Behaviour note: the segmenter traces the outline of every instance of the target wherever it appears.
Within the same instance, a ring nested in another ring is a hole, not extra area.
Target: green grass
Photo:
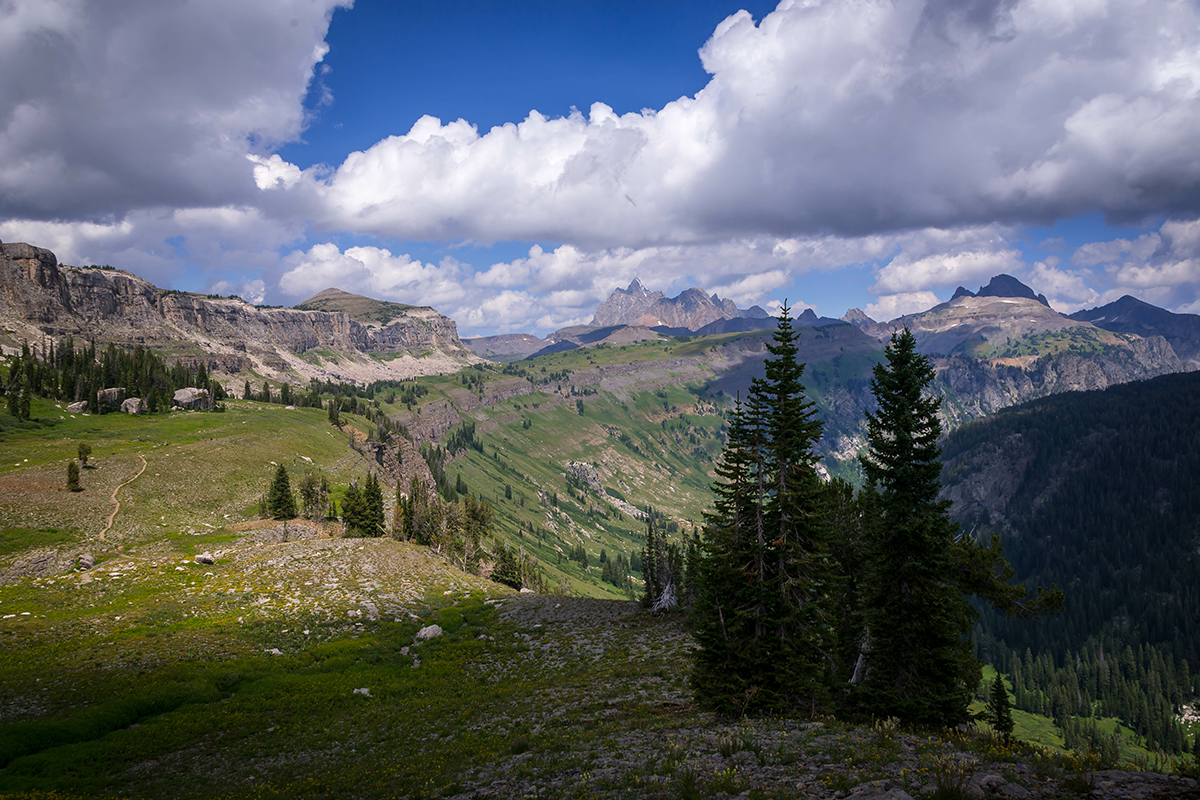
[[[365,471],[360,458],[349,446],[348,435],[329,425],[325,411],[232,400],[224,413],[176,412],[135,417],[117,413],[100,416],[69,415],[41,399],[35,405],[35,418],[63,417],[52,427],[11,434],[4,441],[5,460],[0,464],[0,478],[16,489],[27,487],[31,495],[0,497],[0,525],[22,530],[59,528],[85,530],[94,536],[111,509],[110,496],[116,485],[136,474],[144,457],[148,466],[141,476],[120,490],[121,510],[110,538],[130,544],[161,539],[164,535],[209,526],[215,528],[251,517],[250,508],[268,484],[274,463],[283,463],[297,477],[307,470],[325,472],[333,482],[344,483]],[[93,447],[89,467],[80,474],[85,491],[68,501],[54,493],[68,461],[75,457],[80,441]],[[51,503],[60,515],[55,525],[29,526],[26,519],[29,503]]]
[[[77,540],[79,536],[79,531],[55,528],[31,529],[7,527],[0,529],[0,557],[36,548],[52,547],[68,543]]]

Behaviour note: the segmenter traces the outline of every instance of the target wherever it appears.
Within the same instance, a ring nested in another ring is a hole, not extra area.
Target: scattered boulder
[[[187,409],[203,409],[207,407],[209,395],[207,389],[203,389],[191,387],[175,390],[172,402],[175,407]]]
[[[533,590],[526,587],[522,587],[520,591],[521,594],[532,594],[536,593]]]
[[[357,688],[353,690],[353,694],[359,694],[363,695],[367,697],[371,697],[371,694],[369,688]]]
[[[214,556],[210,553],[207,552],[196,555],[194,559],[195,563],[200,564],[210,565],[214,563]]]
[[[102,411],[108,408],[116,408],[120,406],[125,398],[125,389],[121,387],[101,389],[97,391],[97,410]]]
[[[277,648],[271,648],[264,651],[270,655],[277,656],[281,656],[284,654]]]
[[[982,798],[996,794],[1001,786],[1008,782],[1000,775],[991,773],[978,773],[972,777],[967,788],[967,793],[974,798]]]
[[[86,411],[88,407],[87,401],[80,401],[68,404],[67,409],[68,413],[82,413]]]
[[[78,565],[81,570],[91,570],[95,565],[95,559],[93,555],[89,553],[82,553],[78,559]]]
[[[418,640],[425,640],[442,635],[443,631],[441,627],[435,624],[421,628],[417,633],[415,638]]]
[[[138,415],[146,412],[146,404],[141,398],[128,398],[121,403],[121,412],[132,415]]]
[[[913,800],[912,796],[900,787],[889,781],[883,780],[878,780],[858,785],[852,788],[846,800]]]

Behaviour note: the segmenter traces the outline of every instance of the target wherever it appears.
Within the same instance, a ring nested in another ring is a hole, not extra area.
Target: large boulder
[[[115,388],[108,388],[97,391],[97,410],[102,412],[108,409],[114,409],[119,407],[125,399],[125,389],[121,387]]]
[[[146,404],[141,398],[128,398],[121,403],[121,411],[126,414],[137,415],[145,413],[146,409]]]
[[[68,413],[81,413],[86,411],[88,407],[87,401],[79,401],[67,405],[67,409]]]
[[[193,387],[189,387],[175,391],[172,402],[174,406],[186,409],[202,409],[207,407],[209,394],[207,390]]]

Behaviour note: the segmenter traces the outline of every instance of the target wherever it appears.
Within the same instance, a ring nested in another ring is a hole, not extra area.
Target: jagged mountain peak
[[[696,330],[719,320],[747,317],[757,318],[768,316],[758,305],[746,310],[739,309],[732,299],[722,298],[699,287],[687,288],[674,297],[669,299],[663,291],[650,291],[636,277],[626,289],[616,288],[606,301],[598,307],[590,324],[594,326],[635,325],[650,327],[663,326]]]
[[[855,307],[848,310],[841,318],[841,320],[860,328],[864,325],[873,325],[877,322],[859,308]]]
[[[972,294],[960,286],[956,292],[955,297],[966,295],[977,297],[998,297],[1021,298],[1035,300],[1048,307],[1049,303],[1044,295],[1037,293],[1018,279],[1008,274],[1000,274],[991,278],[988,284],[980,289],[977,293]]]

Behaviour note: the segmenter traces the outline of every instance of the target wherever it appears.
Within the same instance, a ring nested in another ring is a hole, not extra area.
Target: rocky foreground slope
[[[22,243],[0,243],[0,319],[3,343],[12,346],[24,340],[36,345],[43,337],[94,339],[100,344],[142,345],[184,360],[205,363],[208,369],[230,375],[253,374],[281,380],[296,377],[363,381],[401,378],[454,371],[478,358],[460,342],[454,321],[427,307],[402,307],[387,324],[366,324],[341,311],[256,307],[236,297],[217,297],[161,289],[128,272],[107,268],[84,268],[60,265],[52,251]]]

